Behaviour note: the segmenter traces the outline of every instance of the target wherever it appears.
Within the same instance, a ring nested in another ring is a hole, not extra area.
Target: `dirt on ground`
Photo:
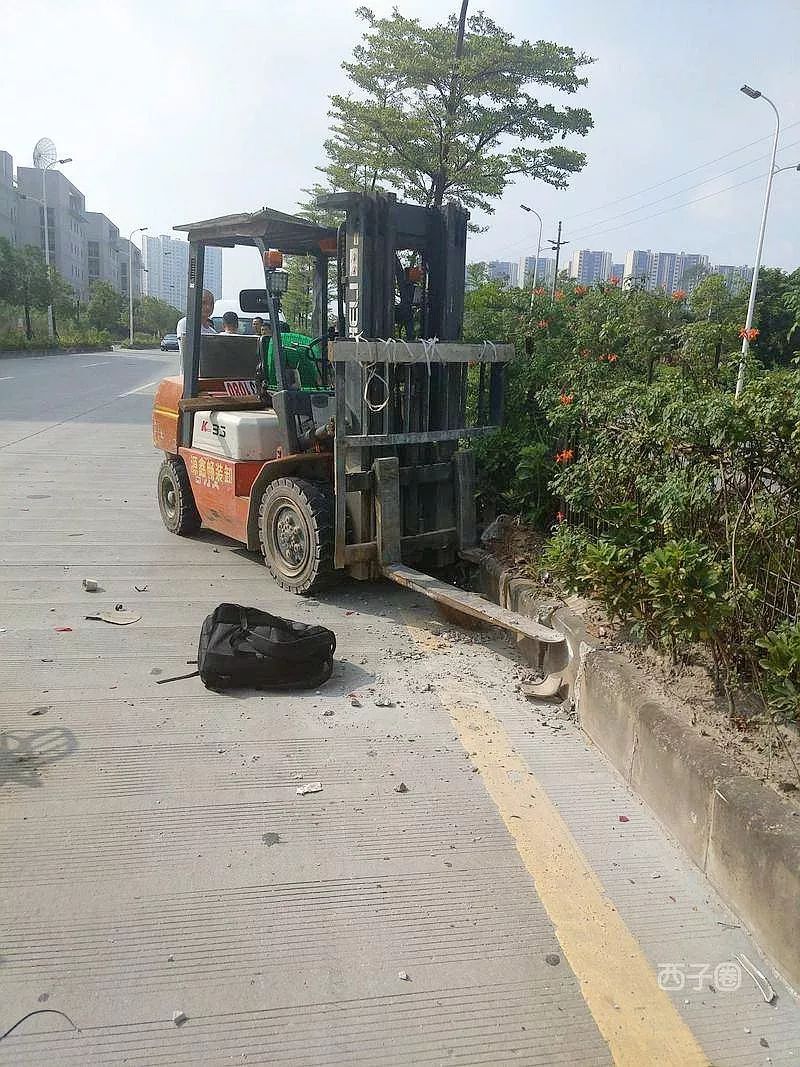
[[[484,545],[512,574],[540,583],[542,600],[560,602],[585,619],[588,633],[603,647],[626,657],[644,673],[649,691],[702,736],[710,738],[744,773],[768,783],[783,796],[800,797],[800,734],[796,728],[778,724],[753,689],[745,684],[727,694],[718,686],[710,653],[703,645],[691,647],[676,666],[669,655],[633,639],[627,627],[610,620],[600,604],[582,597],[565,594],[541,566],[540,556],[545,537],[519,521],[503,516],[493,532],[498,536]]]

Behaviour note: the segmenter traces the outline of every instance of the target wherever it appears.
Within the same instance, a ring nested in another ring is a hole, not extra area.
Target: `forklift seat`
[[[254,335],[202,334],[200,340],[199,377],[229,380],[251,380],[255,378],[259,359],[259,339]]]

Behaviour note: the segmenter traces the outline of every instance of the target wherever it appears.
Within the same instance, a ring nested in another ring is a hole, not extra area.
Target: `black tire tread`
[[[159,494],[159,505],[165,527],[171,532],[179,536],[187,536],[197,533],[201,526],[202,521],[195,502],[188,474],[182,459],[167,457],[161,464],[157,478],[157,490]],[[162,477],[168,470],[177,489],[178,503],[176,522],[172,526],[168,521],[161,506],[160,489]]]
[[[330,585],[334,577],[333,558],[334,534],[334,497],[331,487],[325,483],[296,478],[277,478],[266,487],[259,506],[259,538],[265,563],[276,583],[284,589],[297,595],[311,595]],[[287,491],[303,502],[309,512],[316,535],[315,564],[311,574],[299,587],[289,581],[271,564],[264,529],[264,518],[269,496],[280,491]]]

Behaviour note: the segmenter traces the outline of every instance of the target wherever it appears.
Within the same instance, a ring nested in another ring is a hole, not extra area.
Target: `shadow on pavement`
[[[0,789],[8,783],[36,788],[44,784],[40,772],[41,768],[73,754],[78,748],[77,740],[71,731],[62,727],[43,727],[45,728],[0,733]]]

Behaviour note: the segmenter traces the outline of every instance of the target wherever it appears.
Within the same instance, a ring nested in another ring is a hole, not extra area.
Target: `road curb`
[[[481,591],[490,598],[522,614],[546,622],[566,637],[571,660],[562,672],[562,681],[573,697],[581,729],[638,794],[749,929],[791,985],[800,989],[800,810],[783,801],[766,784],[740,772],[735,762],[725,757],[713,742],[698,734],[662,700],[651,698],[645,674],[621,655],[607,651],[588,634],[584,620],[568,608],[538,599],[535,582],[512,578],[496,558],[484,553],[479,563]],[[532,664],[539,664],[535,649],[520,648]]]

